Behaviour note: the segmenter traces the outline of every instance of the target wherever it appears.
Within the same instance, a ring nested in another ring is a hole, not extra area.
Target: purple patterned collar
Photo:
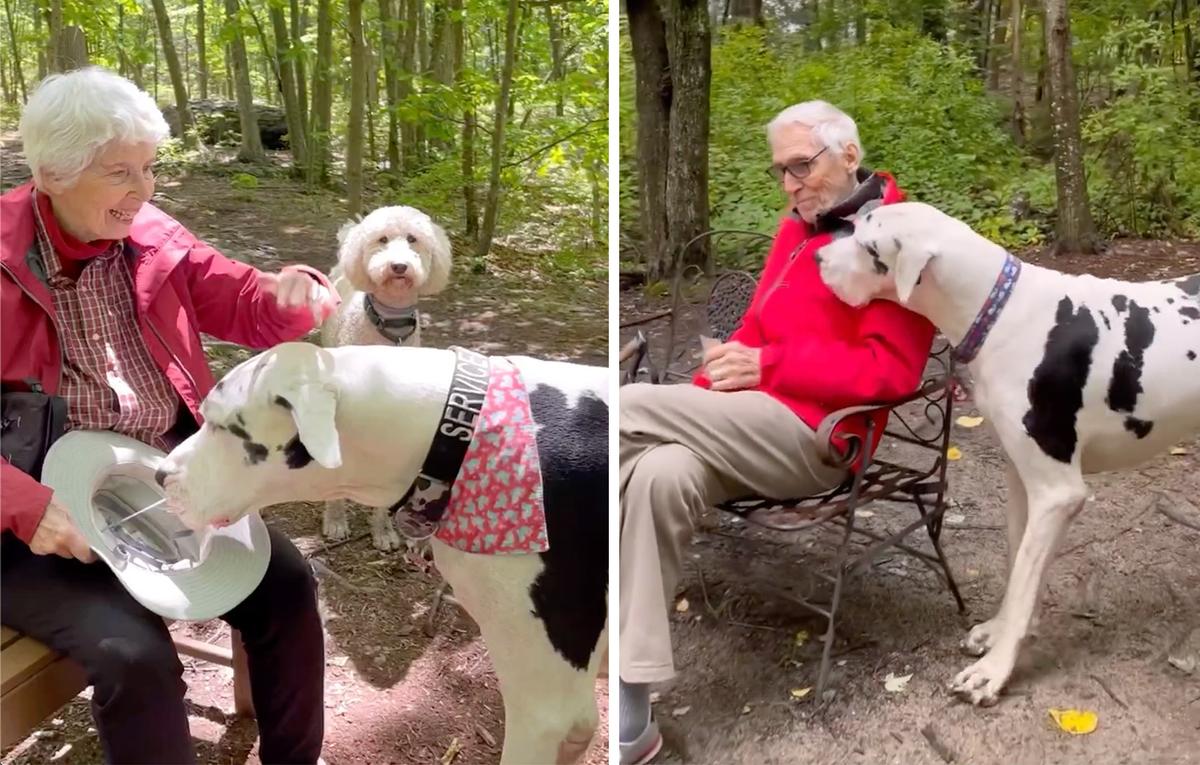
[[[955,362],[965,364],[970,362],[975,358],[1012,293],[1021,270],[1021,261],[1006,251],[1006,259],[989,295],[960,343],[954,348],[953,355]]]

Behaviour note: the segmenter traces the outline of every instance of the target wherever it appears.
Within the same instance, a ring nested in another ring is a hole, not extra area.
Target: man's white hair
[[[49,174],[71,186],[103,147],[113,142],[158,144],[169,135],[169,127],[152,98],[129,80],[100,67],[88,67],[67,73],[50,75],[39,84],[26,105],[19,126],[26,159],[35,179],[39,181]]]
[[[826,101],[820,100],[813,100],[793,105],[780,112],[767,126],[768,140],[773,143],[781,129],[790,125],[802,125],[808,127],[823,145],[838,154],[843,153],[848,145],[853,144],[858,147],[860,163],[865,155],[865,151],[861,143],[856,123],[849,115]]]

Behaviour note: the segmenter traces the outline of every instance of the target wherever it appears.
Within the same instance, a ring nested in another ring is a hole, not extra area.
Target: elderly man
[[[19,126],[33,181],[0,196],[0,372],[6,389],[35,384],[66,401],[68,427],[116,431],[165,450],[198,427],[200,403],[214,383],[200,343],[200,332],[256,348],[300,338],[337,307],[335,293],[320,272],[296,265],[271,275],[224,257],[151,204],[156,148],[169,131],[152,99],[127,80],[95,67],[46,78],[27,103]],[[181,667],[163,620],[138,604],[95,558],[50,489],[5,460],[0,473],[3,530],[1,607],[4,622],[80,662],[93,688],[92,706],[106,761],[125,763],[193,763]],[[317,608],[315,583],[306,562],[286,537],[271,531],[271,560],[260,586],[223,618],[244,637],[264,763],[313,763],[319,760],[323,737],[323,632]]]
[[[694,385],[628,385],[620,392],[620,735],[622,764],[643,763],[655,756],[662,740],[649,708],[649,685],[675,676],[667,613],[680,575],[682,551],[692,535],[697,516],[716,503],[752,494],[783,498],[811,495],[839,484],[846,475],[819,462],[814,447],[815,428],[826,414],[842,407],[907,394],[918,384],[933,336],[929,322],[892,302],[878,301],[856,310],[843,303],[822,283],[813,255],[833,238],[853,230],[851,220],[877,206],[904,199],[891,175],[862,168],[863,153],[854,120],[823,101],[811,101],[786,108],[766,128],[773,159],[770,171],[783,188],[791,208],[780,225],[749,308],[729,341],[707,350]],[[865,419],[848,424],[849,431],[865,436]]]

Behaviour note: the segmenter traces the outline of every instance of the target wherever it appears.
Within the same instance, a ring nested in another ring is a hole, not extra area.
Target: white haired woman
[[[297,264],[272,275],[226,258],[153,205],[155,150],[169,130],[153,100],[129,81],[97,67],[44,79],[26,105],[19,128],[33,180],[0,196],[0,375],[6,391],[35,384],[66,401],[68,428],[112,430],[165,450],[198,427],[200,403],[215,382],[200,344],[200,332],[258,349],[302,337],[337,307],[337,296],[320,272]],[[50,489],[5,460],[0,468],[2,531],[2,621],[80,662],[94,688],[92,706],[105,758],[109,762],[184,763],[195,761],[183,696],[182,668],[163,620],[135,602],[104,565],[88,565],[95,558]],[[264,763],[315,763],[323,740],[323,636],[311,571],[287,537],[271,531],[271,561],[260,586],[223,618],[243,635]]]
[[[843,303],[822,283],[813,255],[832,238],[852,230],[852,219],[876,206],[901,201],[904,196],[890,175],[861,167],[863,152],[854,120],[825,101],[811,101],[786,108],[766,128],[773,160],[770,170],[785,192],[789,209],[779,227],[748,310],[729,341],[707,350],[694,385],[628,385],[620,392],[620,742],[622,763],[645,763],[657,753],[662,741],[649,706],[649,685],[675,676],[667,612],[680,576],[682,554],[699,515],[713,505],[748,494],[782,498],[808,496],[840,484],[846,474],[820,463],[814,447],[815,429],[826,414],[842,407],[905,395],[918,385],[934,332],[927,320],[890,301],[876,301],[858,310]],[[865,420],[848,421],[843,430],[865,436]]]

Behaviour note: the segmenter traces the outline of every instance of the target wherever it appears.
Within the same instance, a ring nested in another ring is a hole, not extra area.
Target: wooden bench
[[[912,394],[892,401],[872,402],[832,412],[817,428],[817,449],[825,463],[849,467],[858,457],[864,445],[852,435],[841,445],[832,436],[837,425],[849,417],[867,417],[867,443],[876,439],[871,413],[889,412],[880,452],[863,454],[861,467],[837,488],[815,497],[789,498],[743,497],[720,505],[718,509],[778,532],[804,532],[831,522],[843,527],[832,572],[818,571],[815,576],[833,588],[831,594],[803,596],[787,592],[776,593],[826,618],[827,625],[815,696],[820,701],[829,675],[837,614],[848,579],[867,570],[883,551],[893,547],[919,559],[940,575],[962,613],[966,609],[941,545],[940,537],[947,487],[947,451],[952,420],[954,366],[949,343],[940,336],[934,343],[921,384]],[[664,383],[690,379],[700,360],[699,333],[725,342],[736,329],[753,296],[757,279],[744,271],[728,271],[711,280],[708,290],[702,289],[705,277],[690,282],[686,270],[674,279],[671,309],[654,317],[671,321],[658,354],[642,328],[621,348],[622,383],[641,381]],[[856,524],[856,512],[870,503],[883,500],[913,505],[918,516],[894,534],[884,535]],[[720,240],[735,235],[760,253],[770,244],[769,236],[739,231],[709,231],[688,244],[707,243],[713,251]],[[907,545],[904,540],[924,527],[934,550],[932,554]],[[901,458],[884,459],[886,438],[894,444],[908,444],[907,451]],[[852,555],[851,542],[865,537],[866,550]],[[701,319],[696,309],[696,300],[705,300]],[[646,320],[635,320],[622,325],[627,328]],[[689,338],[677,348],[676,337]]]
[[[88,685],[83,669],[75,662],[54,652],[43,644],[4,625],[0,631],[0,748],[6,748],[20,741],[35,727],[66,704]],[[232,668],[234,672],[234,697],[236,714],[252,718],[254,712],[250,692],[246,657],[239,633],[235,629],[231,636],[231,647],[218,646],[183,636],[172,635],[178,653]]]

